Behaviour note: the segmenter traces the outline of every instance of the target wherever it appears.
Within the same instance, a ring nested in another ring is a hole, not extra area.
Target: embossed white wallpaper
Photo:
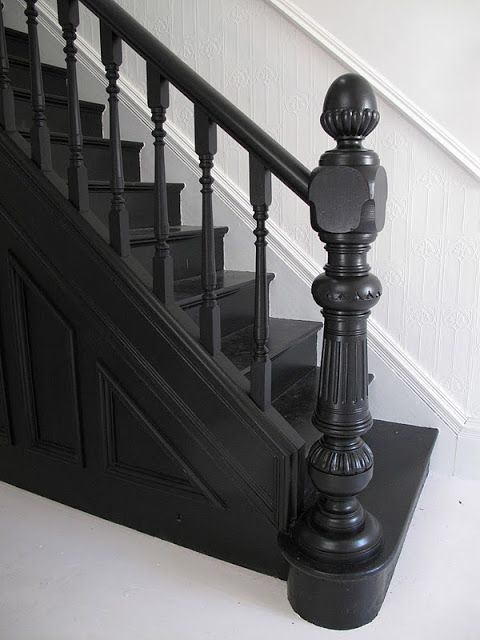
[[[457,416],[457,432],[465,422],[470,429],[480,428],[480,182],[390,104],[379,98],[380,124],[367,144],[377,150],[389,176],[390,191],[386,226],[376,243],[369,261],[384,285],[384,295],[373,312],[372,332],[378,344],[415,373],[421,372],[426,393],[432,388],[435,396]],[[348,70],[264,0],[118,0],[130,13],[207,80],[309,167],[314,168],[322,151],[333,145],[319,125],[323,98],[332,79]],[[315,233],[310,229],[308,208],[276,181],[270,218],[288,238],[300,262],[322,269],[325,253]],[[215,164],[240,190],[247,191],[248,154],[222,132]],[[168,116],[173,125],[189,140],[193,140],[192,104],[174,91]],[[140,94],[145,92],[145,64],[133,51],[127,50],[121,72],[124,79]],[[81,35],[98,50],[98,22],[83,11]]]

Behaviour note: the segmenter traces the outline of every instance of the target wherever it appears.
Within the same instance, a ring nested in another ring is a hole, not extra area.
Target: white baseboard
[[[376,323],[373,319],[370,323],[370,348],[392,374],[404,385],[438,418],[437,425],[445,426],[456,443],[455,469],[459,473],[480,477],[480,465],[475,464],[475,460],[480,460],[480,420],[473,420],[464,414],[448,394]],[[322,266],[315,263],[273,221],[269,225],[269,248],[303,283],[310,287],[313,279],[322,271]],[[234,184],[224,172],[216,170],[215,193],[235,216],[251,230],[252,214],[247,195]],[[191,142],[173,125],[169,123],[166,141],[169,148],[187,169],[196,174],[198,170],[198,159]],[[151,115],[144,97],[128,82],[122,81],[120,97],[123,104],[139,122],[151,131]],[[104,83],[104,70],[95,50],[79,36],[78,60],[99,82]],[[44,0],[39,0],[40,20],[51,35],[63,44],[55,13]],[[267,0],[272,3],[286,4],[285,0]]]
[[[386,78],[338,39],[320,25],[290,0],[264,0],[269,4],[347,68],[365,77],[379,94],[404,116],[413,123],[464,168],[477,178],[480,178],[480,159],[475,155],[446,129],[405,95]]]

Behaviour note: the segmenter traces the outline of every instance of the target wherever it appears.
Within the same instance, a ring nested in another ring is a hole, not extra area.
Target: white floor
[[[268,639],[283,640],[338,638],[342,634],[355,640],[371,639],[394,640],[480,640],[479,541],[480,533],[479,484],[431,473],[423,493],[382,611],[376,620],[364,628],[348,632],[329,631],[309,625],[292,612],[286,599],[285,583],[193,552],[80,512],[1,483],[0,491],[0,640],[133,640]]]

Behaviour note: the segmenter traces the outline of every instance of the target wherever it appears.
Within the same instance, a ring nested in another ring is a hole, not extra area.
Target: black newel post
[[[289,576],[289,599],[294,609],[303,617],[317,624],[335,628],[348,628],[364,624],[375,615],[379,605],[374,578],[368,583],[368,571],[361,572],[382,550],[382,527],[375,517],[363,508],[358,497],[372,479],[374,464],[372,452],[361,437],[373,426],[368,404],[367,324],[371,309],[381,297],[381,283],[367,264],[367,252],[384,224],[387,187],[386,175],[375,152],[363,148],[362,141],[377,125],[379,118],[374,94],[369,84],[359,75],[347,74],[333,82],[326,96],[321,123],[326,132],[337,141],[337,148],[322,155],[319,166],[312,173],[309,189],[312,226],[324,243],[329,256],[324,272],[312,284],[312,296],[321,307],[325,320],[317,404],[312,421],[320,432],[319,440],[311,447],[308,459],[308,471],[313,484],[318,492],[314,503],[298,520],[290,537],[284,540],[284,548],[291,566]]]

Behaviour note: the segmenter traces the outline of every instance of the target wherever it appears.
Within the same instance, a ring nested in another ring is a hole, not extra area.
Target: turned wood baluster
[[[110,243],[113,249],[124,258],[130,254],[130,243],[129,214],[125,205],[124,190],[124,181],[122,149],[119,119],[119,102],[118,95],[120,90],[118,86],[119,70],[122,60],[122,42],[119,36],[113,32],[107,24],[101,21],[100,26],[101,52],[102,63],[105,67],[108,84],[107,88],[109,107],[110,143],[111,157],[111,189],[112,193],[111,206],[109,217]]]
[[[153,258],[153,291],[160,301],[166,304],[173,302],[174,296],[174,288],[173,261],[168,243],[169,231],[167,188],[165,165],[165,143],[164,139],[166,135],[164,124],[166,120],[166,111],[169,105],[169,83],[152,63],[147,63],[147,94],[148,104],[151,110],[154,127],[152,134],[154,138],[155,172],[154,209],[155,254]]]
[[[326,96],[321,122],[325,131],[337,141],[337,148],[322,155],[319,168],[313,171],[310,183],[311,223],[325,245],[328,255],[325,273],[316,278],[312,287],[313,298],[322,308],[325,321],[317,405],[312,421],[322,435],[309,451],[308,466],[310,477],[319,494],[317,502],[296,524],[294,536],[302,552],[313,558],[347,562],[362,561],[380,551],[382,540],[382,529],[375,517],[363,509],[357,497],[367,486],[373,474],[373,453],[361,437],[373,426],[368,403],[367,322],[371,308],[378,302],[382,291],[378,278],[371,273],[367,260],[367,252],[384,224],[387,185],[386,176],[376,153],[363,148],[362,141],[377,125],[379,118],[374,94],[369,84],[357,74],[345,74],[333,83]]]
[[[15,114],[14,99],[13,92],[9,75],[9,65],[7,48],[5,32],[3,20],[3,3],[0,2],[0,124],[6,132],[11,133],[16,131]]]
[[[253,336],[254,344],[250,379],[251,383],[251,396],[261,409],[267,408],[271,403],[271,363],[268,346],[269,328],[269,308],[268,285],[266,259],[267,235],[266,222],[268,218],[268,209],[272,201],[271,173],[261,162],[258,158],[251,154],[249,161],[250,189],[250,201],[253,207],[256,226],[254,233],[256,240],[255,304]]]
[[[79,211],[87,211],[89,207],[88,182],[87,170],[84,163],[82,133],[76,67],[76,56],[77,50],[75,45],[76,33],[79,23],[79,5],[78,0],[57,0],[58,18],[66,44],[64,51],[66,55],[68,108],[69,120],[69,136],[70,158],[69,166],[67,170],[69,199]]]
[[[47,124],[45,113],[45,100],[43,84],[37,28],[38,26],[36,4],[37,0],[26,0],[26,6],[25,13],[27,20],[29,43],[29,51],[31,82],[31,93],[33,117],[31,131],[31,159],[44,171],[50,171],[52,167],[50,140],[50,133]]]
[[[200,310],[200,340],[207,350],[213,355],[221,351],[221,331],[220,310],[217,299],[216,288],[217,283],[216,268],[212,197],[213,193],[212,185],[214,181],[210,173],[213,167],[213,159],[217,149],[217,135],[216,124],[211,120],[206,112],[196,104],[194,110],[195,132],[195,149],[200,161],[199,165],[202,171],[202,176],[199,180],[202,186],[202,276],[203,298]]]

